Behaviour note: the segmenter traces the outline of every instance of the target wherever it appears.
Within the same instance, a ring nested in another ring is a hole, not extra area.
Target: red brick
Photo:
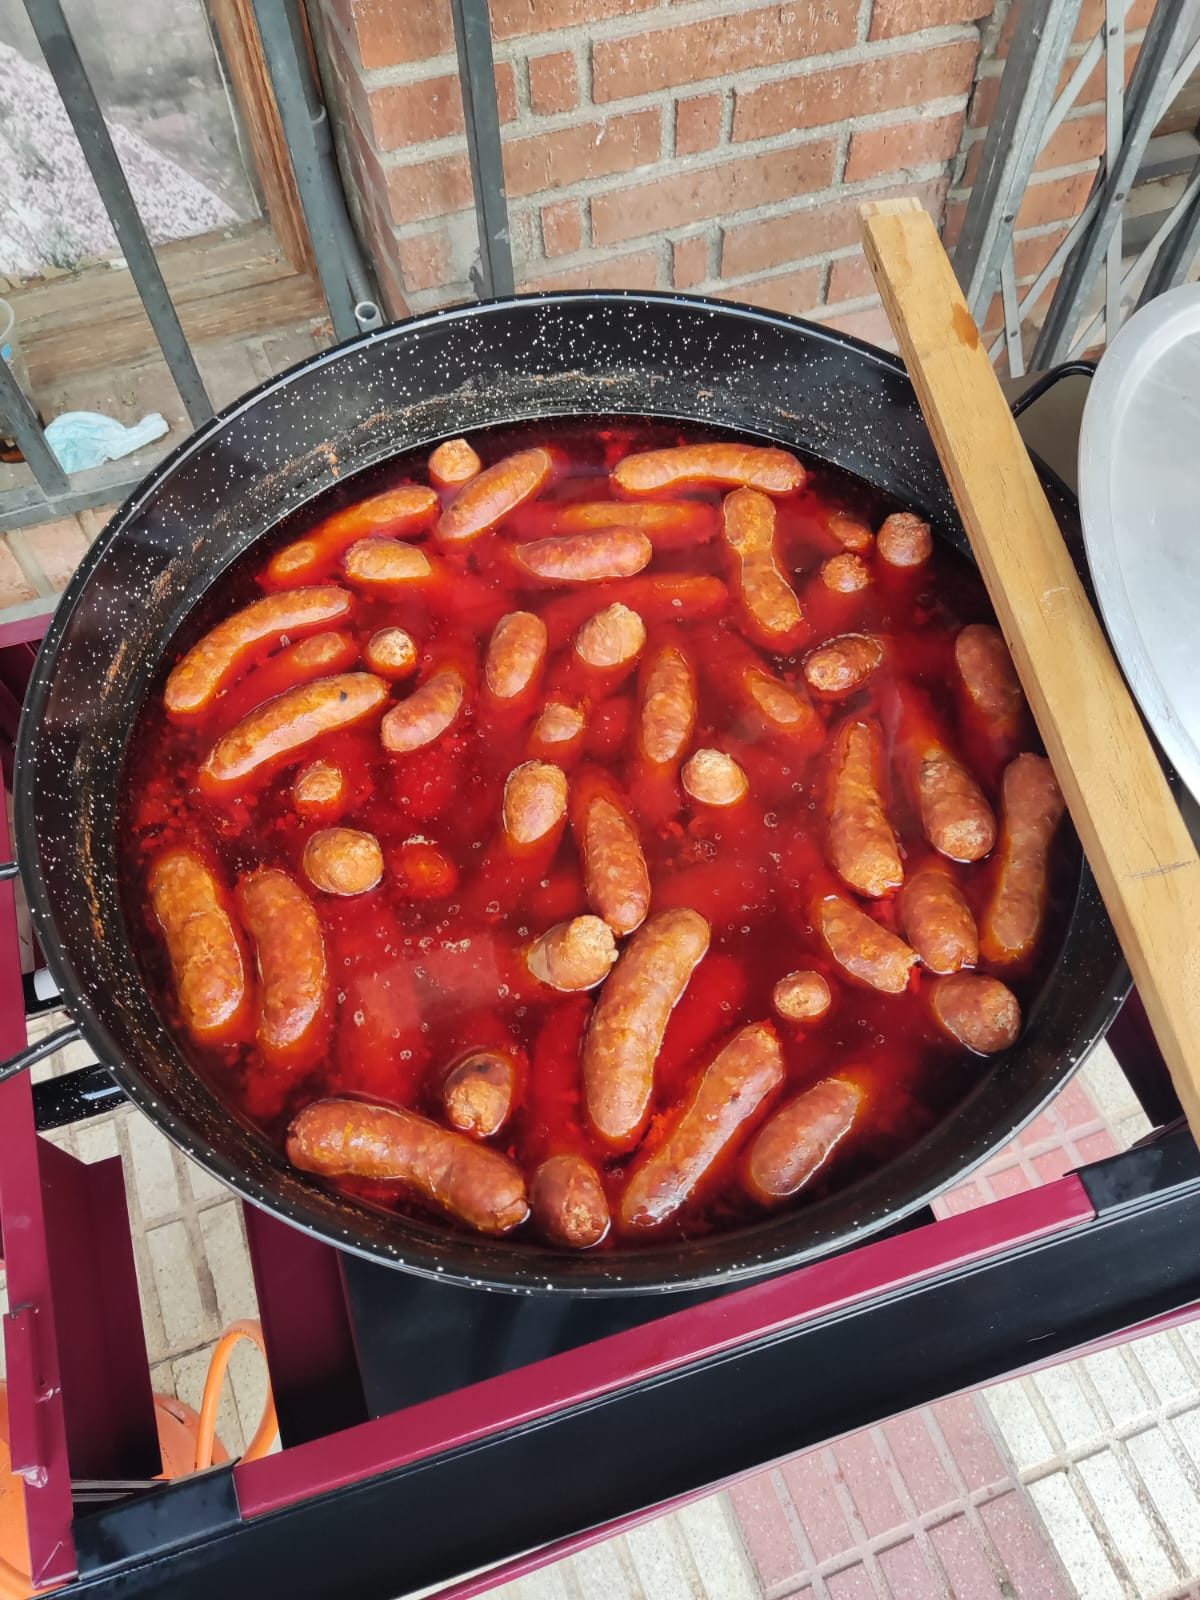
[[[1082,210],[1092,186],[1093,175],[1087,171],[1064,178],[1032,182],[1028,188],[1017,215],[1015,231],[1021,231],[1061,220],[1071,220]]]
[[[957,1492],[942,1464],[929,1426],[930,1412],[920,1409],[890,1420],[882,1427],[894,1460],[918,1513],[930,1512],[957,1499]]]
[[[888,111],[968,92],[979,45],[971,40],[930,50],[897,54],[800,75],[735,93],[733,136],[735,143],[840,121],[854,110]]]
[[[429,232],[396,240],[395,249],[403,281],[408,289],[418,291],[431,289],[445,284],[450,278],[450,239],[445,229],[439,228]]]
[[[5,540],[0,537],[0,606],[9,606],[18,604],[35,598],[37,591],[29,581]]]
[[[650,289],[658,286],[658,255],[652,251],[640,251],[617,257],[609,255],[587,265],[547,273],[541,277],[525,280],[520,287],[533,292],[557,289],[590,288],[621,288]]]
[[[681,289],[693,288],[708,277],[709,240],[705,234],[698,234],[673,243],[672,279],[675,287]]]
[[[1106,70],[1106,61],[1102,58],[1085,81],[1074,101],[1074,107],[1086,107],[1103,100],[1105,92]],[[1140,48],[1140,42],[1126,45],[1124,79],[1127,88]],[[1056,92],[1061,92],[1077,67],[1077,59],[1069,59],[1063,66]]]
[[[845,182],[855,182],[916,167],[945,163],[958,151],[964,116],[960,112],[932,119],[920,119],[898,125],[855,132],[851,137],[845,174]]]
[[[1105,119],[1102,111],[1066,119],[1055,132],[1037,158],[1034,171],[1043,172],[1059,167],[1070,166],[1102,155],[1105,147]]]
[[[952,201],[947,204],[941,230],[942,241],[947,249],[952,249],[959,239],[966,211],[966,201]]]
[[[982,138],[977,138],[969,150],[962,177],[962,185],[967,188],[973,188],[981,166],[986,140]]]
[[[538,115],[562,113],[575,108],[579,103],[579,89],[576,59],[570,52],[564,51],[529,59],[530,108]]]
[[[719,292],[721,298],[733,300],[769,310],[800,315],[810,315],[819,303],[823,268],[809,267],[801,270],[735,286]]]
[[[866,194],[838,201],[799,208],[774,218],[724,228],[721,272],[727,276],[740,275],[845,248],[860,241],[857,206]],[[881,198],[900,193],[916,196],[935,219],[939,216],[945,192],[944,179],[871,191],[869,198]]]
[[[74,515],[23,529],[21,535],[29,552],[55,591],[64,589],[87,550],[87,541],[79,524]]]
[[[950,1593],[954,1595],[969,1596],[974,1600],[1003,1600],[1004,1595],[978,1537],[965,1516],[960,1516],[931,1530],[928,1537],[946,1576]]]
[[[515,76],[515,68],[511,62],[497,62],[494,69],[500,120],[504,124],[514,121],[517,115]]]
[[[593,99],[599,103],[770,65],[776,65],[848,47],[855,43],[857,6],[848,4],[825,5],[789,4],[723,16],[612,40],[597,41],[593,47]]]
[[[467,208],[472,203],[473,192],[467,156],[463,153],[387,169],[386,180],[391,219],[396,224],[427,220]]]
[[[544,255],[552,257],[575,253],[581,248],[583,235],[581,206],[577,200],[568,200],[544,206],[541,210],[541,220]]]
[[[968,1490],[975,1491],[1003,1482],[1010,1474],[997,1451],[976,1399],[969,1395],[951,1397],[935,1403],[931,1409],[955,1464]]]
[[[972,128],[987,127],[993,118],[1001,81],[999,76],[980,77],[976,83],[969,102],[968,123]]]
[[[911,1539],[880,1553],[878,1560],[890,1594],[903,1600],[942,1600],[944,1592],[940,1583],[935,1580],[919,1547]]]
[[[840,258],[833,263],[825,299],[831,304],[858,299],[876,292],[875,279],[864,256],[860,253],[853,256]]]
[[[1065,1576],[1056,1554],[1032,1515],[1026,1496],[1020,1492],[1012,1492],[980,1505],[979,1514],[990,1539],[1005,1566],[1010,1588],[1006,1592],[1012,1600],[1072,1600],[1077,1591]]]
[[[675,110],[675,149],[677,157],[713,149],[720,142],[723,107],[723,95],[717,93],[686,98],[677,102]]]
[[[975,21],[992,14],[994,0],[875,0],[868,38],[874,40],[920,32],[926,29]]]
[[[491,0],[490,9],[493,34],[502,39],[533,33],[556,32],[561,29],[646,10],[655,6],[659,0]],[[391,0],[391,3],[425,4],[436,3],[445,4],[445,0]]]
[[[1106,0],[1083,0],[1080,10],[1074,37],[1077,43],[1087,44],[1104,24],[1106,13]],[[1154,0],[1135,0],[1125,18],[1126,33],[1139,32],[1147,26],[1154,9]]]
[[[456,75],[447,75],[410,84],[391,86],[371,91],[366,96],[370,130],[377,149],[384,152],[457,134],[463,130],[464,120],[459,82]]]
[[[619,116],[611,116],[567,128],[514,140],[504,146],[505,177],[509,196],[517,198],[544,191],[558,189],[586,178],[597,178],[627,172],[657,160],[661,152],[661,114],[658,108]]]
[[[396,0],[342,0],[335,9],[349,28],[357,44],[361,65],[367,69],[381,68],[424,59],[452,51],[454,45],[450,5],[439,3],[396,4]]]
[[[888,316],[881,305],[850,312],[839,312],[835,306],[828,314],[823,312],[819,320],[826,326],[843,332],[889,351],[895,351],[897,346]]]
[[[656,236],[666,228],[687,226],[709,218],[773,203],[827,187],[833,179],[836,144],[831,140],[819,140],[790,149],[731,160],[699,170],[686,170],[640,184],[614,190],[594,198],[592,209],[594,242],[603,246],[643,235]]]
[[[855,1538],[849,1529],[839,1503],[831,1471],[824,1458],[825,1451],[814,1451],[796,1457],[782,1465],[782,1476],[816,1561],[821,1563],[854,1547]]]
[[[803,1563],[775,1488],[772,1473],[762,1472],[735,1484],[729,1491],[729,1497],[749,1554],[764,1588],[770,1590],[799,1578],[803,1570]]]
[[[989,1181],[997,1198],[1006,1198],[1012,1195],[1029,1191],[1034,1186],[1019,1163],[993,1172],[989,1172]]]
[[[1063,1087],[1052,1102],[1050,1109],[1052,1115],[1066,1131],[1094,1128],[1096,1123],[1103,1120],[1102,1113],[1081,1078],[1075,1077]]]
[[[842,1475],[867,1534],[873,1538],[905,1523],[905,1515],[891,1487],[886,1466],[869,1433],[863,1432],[838,1442],[833,1448]]]

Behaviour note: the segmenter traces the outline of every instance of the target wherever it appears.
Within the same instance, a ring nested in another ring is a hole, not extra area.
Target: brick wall
[[[871,338],[886,338],[886,325],[857,242],[854,203],[865,195],[915,191],[940,221],[952,165],[963,150],[964,119],[979,54],[979,24],[993,0],[819,0],[770,6],[729,0],[491,0],[498,86],[518,287],[624,286],[693,289],[816,316]],[[335,102],[343,160],[393,315],[467,299],[476,239],[448,0],[318,0],[326,87]]]

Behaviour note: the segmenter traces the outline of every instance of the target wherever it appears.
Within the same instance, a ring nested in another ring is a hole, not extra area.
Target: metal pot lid
[[[1085,405],[1080,439],[1079,498],[1088,560],[1108,635],[1131,688],[1156,737],[1191,792],[1200,799],[1200,283],[1171,290],[1137,312],[1121,330],[1101,360]]]

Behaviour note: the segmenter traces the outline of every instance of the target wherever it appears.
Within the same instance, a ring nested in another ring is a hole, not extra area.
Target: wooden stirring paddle
[[[1200,1143],[1200,860],[1100,625],[1091,608],[931,219],[914,198],[867,202],[858,207],[866,253],[1014,663],[1191,1128]]]

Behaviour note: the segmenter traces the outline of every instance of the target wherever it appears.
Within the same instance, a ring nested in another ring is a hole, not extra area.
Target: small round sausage
[[[504,615],[495,626],[489,644],[485,664],[485,677],[489,691],[498,700],[513,700],[530,688],[541,671],[547,650],[547,628],[543,620],[532,612],[518,611]]]
[[[297,775],[293,784],[293,804],[302,816],[328,818],[336,814],[345,804],[347,785],[342,771],[332,763],[322,760],[315,760],[303,768]]]
[[[870,527],[861,518],[849,513],[842,512],[831,515],[826,525],[830,534],[841,543],[846,550],[854,552],[862,552],[870,549],[874,541]]]
[[[568,783],[562,769],[554,765],[537,761],[527,761],[513,770],[506,781],[502,805],[503,826],[507,841],[518,847],[536,844],[564,822],[568,803]]]
[[[417,666],[418,652],[416,643],[407,631],[399,627],[386,627],[373,634],[367,644],[365,653],[368,666],[380,676],[395,680],[410,676]]]
[[[616,941],[612,931],[601,918],[588,914],[557,925],[532,942],[526,951],[526,963],[533,976],[550,987],[562,991],[588,990],[601,983],[617,959]]]
[[[861,556],[849,550],[825,560],[820,569],[821,582],[831,591],[839,593],[850,593],[862,590],[871,583],[870,570]]]
[[[428,556],[420,549],[398,540],[372,537],[359,541],[350,547],[343,559],[343,568],[348,581],[364,589],[386,593],[400,591],[415,583],[425,582],[432,574],[433,568]]]
[[[326,893],[341,896],[353,896],[375,888],[383,877],[383,854],[377,839],[369,833],[354,829],[337,827],[323,830],[312,835],[306,843],[303,855],[304,872],[314,886]]]
[[[917,871],[904,885],[899,900],[900,918],[909,943],[930,971],[944,975],[954,973],[964,967],[973,967],[978,959],[978,933],[970,907],[955,879],[938,865],[930,864]]]
[[[636,612],[618,602],[599,611],[584,623],[576,638],[574,649],[581,661],[594,668],[606,669],[624,665],[635,659],[644,647],[647,635],[644,623]]]
[[[832,993],[828,982],[820,973],[810,970],[802,970],[791,973],[777,982],[772,993],[773,1004],[779,1015],[791,1021],[819,1022],[828,1012],[832,1002]]]
[[[478,476],[482,468],[481,458],[465,438],[457,438],[445,442],[434,449],[429,458],[428,466],[431,482],[438,488],[460,487]]]
[[[505,1123],[511,1111],[515,1090],[515,1070],[512,1060],[500,1051],[483,1050],[471,1054],[450,1070],[443,1084],[443,1103],[448,1123],[454,1128],[478,1139],[486,1139],[495,1135]]]
[[[908,568],[919,566],[931,557],[933,547],[929,523],[909,511],[890,515],[880,528],[876,542],[879,556],[891,566]]]
[[[826,696],[842,698],[860,689],[883,662],[883,649],[878,639],[868,635],[851,633],[832,639],[809,655],[804,664],[805,678],[813,689]]]
[[[583,1155],[564,1153],[549,1158],[538,1167],[531,1184],[532,1217],[537,1227],[551,1242],[579,1249],[588,1248],[600,1242],[610,1229],[610,1214],[607,1199],[595,1168]]]
[[[833,1077],[820,1082],[790,1101],[771,1117],[752,1141],[744,1167],[746,1186],[762,1204],[771,1204],[795,1194],[817,1174],[850,1132],[862,1100],[862,1091],[848,1079]]]
[[[585,723],[584,713],[580,707],[555,700],[551,700],[546,703],[535,724],[533,738],[542,745],[569,744],[582,733]]]
[[[974,1052],[987,1055],[1008,1049],[1015,1043],[1021,1029],[1021,1015],[1018,1000],[1006,986],[996,978],[967,973],[959,973],[938,980],[933,988],[931,1006],[935,1018],[947,1033]]]
[[[695,752],[684,765],[681,776],[683,786],[688,795],[701,804],[723,807],[736,804],[746,796],[749,790],[748,780],[743,770],[734,759],[724,752],[710,748],[704,748]]]

